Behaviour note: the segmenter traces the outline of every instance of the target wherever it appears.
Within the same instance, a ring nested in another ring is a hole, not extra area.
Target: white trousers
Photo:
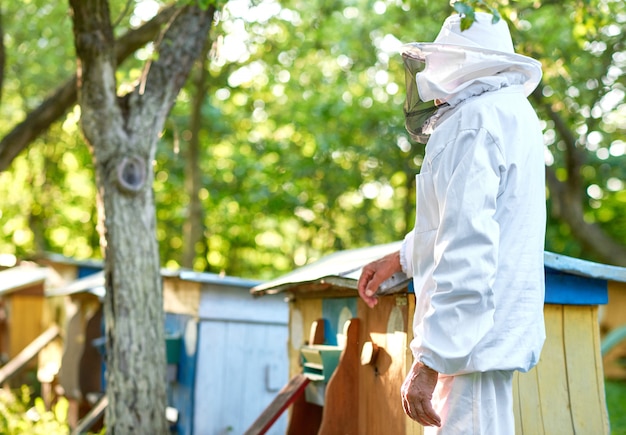
[[[515,431],[513,408],[513,396],[512,385],[513,371],[489,371],[491,372],[475,373],[453,376],[439,375],[439,379],[433,395],[433,407],[442,419],[442,427],[425,427],[424,435],[514,435]]]

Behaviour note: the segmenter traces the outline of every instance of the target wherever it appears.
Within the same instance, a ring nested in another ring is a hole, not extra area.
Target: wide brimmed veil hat
[[[435,100],[439,103],[445,103],[474,83],[500,79],[505,75],[514,78],[515,84],[522,84],[527,97],[539,84],[542,74],[540,61],[515,53],[509,30],[505,21],[501,19],[495,23],[492,14],[476,12],[474,23],[466,30],[461,30],[461,15],[454,15],[447,18],[435,40],[431,42],[415,42],[403,45],[400,51],[403,57],[406,72],[407,98],[405,105],[407,128],[414,138],[420,135],[421,126],[426,118],[436,110]]]

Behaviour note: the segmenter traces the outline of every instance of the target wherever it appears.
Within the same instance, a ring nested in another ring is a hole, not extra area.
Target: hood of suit
[[[407,102],[405,106],[407,128],[414,138],[420,135],[420,130],[430,117],[426,108],[430,106],[432,114],[437,111],[436,107],[453,107],[462,101],[473,96],[505,87],[517,85],[523,86],[526,97],[537,87],[542,75],[540,62],[527,56],[515,53],[509,30],[505,21],[501,19],[494,23],[492,14],[476,12],[474,22],[468,30],[461,30],[461,15],[454,15],[447,18],[435,40],[431,43],[417,42],[406,44],[401,48],[407,75]]]

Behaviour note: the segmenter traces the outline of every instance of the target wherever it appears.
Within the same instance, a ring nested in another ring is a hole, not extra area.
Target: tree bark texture
[[[107,361],[106,390],[109,402],[105,417],[108,434],[167,434],[166,410],[164,318],[158,247],[155,234],[156,220],[152,184],[154,175],[152,168],[159,133],[180,89],[184,83],[195,60],[199,56],[211,25],[214,9],[204,10],[189,6],[178,9],[157,45],[158,60],[147,65],[142,81],[133,92],[122,97],[117,97],[115,75],[117,60],[107,0],[70,0],[73,14],[75,43],[78,59],[77,83],[83,133],[91,148],[94,160],[98,192],[99,230],[105,261],[106,296],[104,305]]]

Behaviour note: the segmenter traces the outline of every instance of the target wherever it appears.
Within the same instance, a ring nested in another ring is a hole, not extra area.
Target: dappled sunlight
[[[130,19],[131,26],[137,27],[143,23],[153,18],[158,12],[161,7],[160,3],[154,0],[141,0],[137,1],[133,10],[132,11],[132,15]]]
[[[626,154],[626,142],[625,142],[621,140],[617,140],[613,142],[612,142],[610,146],[610,154],[614,157],[620,157]]]
[[[449,5],[429,4],[419,8],[402,1],[377,0],[367,5],[238,0],[225,3],[212,34],[205,102],[200,111],[199,154],[200,192],[206,238],[219,232],[224,243],[210,242],[221,253],[209,263],[203,251],[202,264],[265,277],[281,271],[269,263],[258,266],[254,256],[241,258],[243,250],[229,256],[231,238],[247,249],[266,249],[255,237],[267,229],[254,226],[258,215],[278,223],[294,219],[298,228],[278,226],[275,230],[283,239],[285,254],[273,251],[287,270],[297,263],[302,265],[321,252],[343,246],[398,239],[408,224],[404,201],[412,201],[413,180],[423,161],[423,148],[412,143],[403,127],[404,72],[399,50],[403,43],[434,37],[439,25],[431,18],[449,13]],[[505,8],[515,26],[517,45],[527,54],[540,56],[544,70],[541,109],[548,108],[562,118],[584,157],[580,173],[583,178],[581,200],[615,234],[624,209],[624,175],[620,161],[626,153],[621,136],[626,125],[626,109],[621,81],[626,63],[626,54],[614,48],[621,35],[621,24],[615,21],[624,8],[619,2],[607,2],[597,14],[577,14],[575,5],[542,4],[542,8]],[[78,244],[94,245],[95,220],[93,163],[79,131],[80,110],[73,104],[61,121],[33,149],[45,142],[52,144],[43,152],[24,154],[13,163],[12,173],[0,190],[6,203],[2,211],[3,224],[10,221],[6,238],[22,241],[21,249],[32,249],[36,239],[29,228],[29,213],[37,225],[66,227],[82,237],[57,234],[48,248],[78,253]],[[15,13],[22,25],[7,24],[6,47],[13,55],[3,94],[4,132],[41,101],[38,88],[50,92],[76,70],[67,6],[52,4],[36,9],[30,1],[21,8],[8,3],[8,13]],[[192,80],[181,91],[170,118],[161,133],[155,163],[154,190],[158,208],[158,234],[164,263],[180,254],[180,242],[171,243],[184,224],[190,200],[184,186],[187,146],[194,138],[188,116],[198,92]],[[556,122],[543,111],[544,161],[562,183],[571,178],[565,165],[567,147]],[[121,20],[115,36],[153,18],[163,2],[139,0],[124,13],[125,3],[112,5],[113,20]],[[155,45],[148,43],[121,65],[116,75],[120,95],[131,90],[144,62],[153,56]],[[315,245],[314,253],[303,255],[302,246]],[[615,215],[615,223],[599,216],[603,208],[602,216]],[[46,192],[35,196],[27,186]],[[43,17],[50,22],[44,26],[35,22]],[[555,21],[557,15],[572,19]],[[559,238],[571,236],[558,230]],[[31,42],[25,35],[38,35]]]

